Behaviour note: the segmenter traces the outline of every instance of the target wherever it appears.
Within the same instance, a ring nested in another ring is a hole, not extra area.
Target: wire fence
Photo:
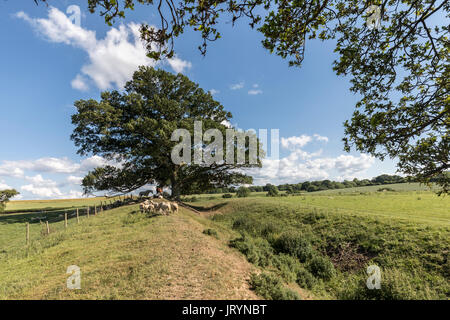
[[[106,211],[126,205],[138,203],[137,198],[131,195],[115,201],[110,200],[102,201],[96,204],[68,209],[46,210],[30,213],[13,214],[3,215],[0,227],[0,259],[13,253],[20,249],[28,247],[37,241],[44,239],[53,233],[59,232],[81,223],[83,220],[100,215]]]

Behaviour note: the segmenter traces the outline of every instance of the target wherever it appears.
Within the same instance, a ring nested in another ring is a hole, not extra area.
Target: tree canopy
[[[0,190],[0,212],[2,212],[3,211],[5,207],[7,202],[13,197],[19,194],[20,193],[13,189],[8,189],[6,190]]]
[[[345,122],[344,150],[349,151],[353,148],[383,159],[387,157],[398,159],[399,171],[419,178],[424,183],[433,178],[448,192],[450,181],[445,173],[449,168],[450,140],[449,136],[450,118],[449,80],[450,76],[449,53],[449,25],[444,21],[450,17],[450,2],[443,0],[218,0],[211,1],[198,0],[88,0],[88,8],[93,13],[98,10],[110,26],[119,18],[125,17],[127,10],[134,10],[136,4],[154,6],[160,24],[154,27],[144,23],[141,27],[141,37],[147,48],[149,56],[157,59],[174,56],[174,39],[182,35],[187,27],[200,32],[203,41],[199,47],[202,54],[206,53],[208,42],[220,39],[220,22],[246,20],[252,28],[256,28],[264,37],[262,43],[263,47],[289,61],[290,66],[300,66],[305,57],[305,47],[310,39],[335,40],[338,57],[334,63],[335,74],[351,77],[351,91],[361,96],[351,119]],[[380,15],[380,22],[375,24],[366,23],[374,19],[374,4]]]
[[[214,155],[218,148],[208,148],[217,140],[206,146],[207,138],[199,147],[194,138],[195,121],[201,121],[203,133],[210,128],[224,135],[228,128],[225,124],[232,116],[219,102],[215,101],[210,93],[205,91],[182,74],[174,74],[149,67],[141,67],[134,74],[132,80],[127,83],[123,93],[116,91],[106,91],[101,94],[101,100],[81,100],[74,102],[78,112],[72,116],[72,122],[76,127],[71,137],[81,155],[96,154],[114,162],[118,165],[109,164],[95,169],[87,174],[82,183],[85,193],[104,190],[120,193],[130,192],[148,184],[156,184],[162,187],[171,186],[173,196],[195,192],[202,192],[213,188],[251,182],[252,178],[243,173],[244,168],[261,166],[260,158],[253,164],[250,160],[250,136],[245,137],[241,148],[234,138],[232,144],[222,145],[225,154],[229,147],[234,149],[233,160],[237,159],[239,148],[244,152],[245,161],[216,161],[209,163],[195,161],[196,148],[201,148],[206,154]],[[173,162],[172,153],[179,140],[173,139],[173,132],[180,128],[189,132],[189,157],[186,162],[179,163]],[[231,129],[234,134],[239,135],[235,130]],[[255,140],[259,146],[259,142],[254,135]],[[259,156],[264,156],[262,151]]]

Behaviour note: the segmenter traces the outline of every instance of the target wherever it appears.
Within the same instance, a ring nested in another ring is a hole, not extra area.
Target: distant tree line
[[[352,180],[345,180],[342,182],[328,180],[310,181],[301,182],[296,184],[283,184],[276,186],[271,184],[267,184],[264,186],[250,186],[246,188],[251,192],[273,192],[274,189],[288,193],[311,192],[335,189],[340,189],[358,187],[380,185],[403,183],[412,182],[418,182],[412,177],[403,177],[396,175],[383,174],[370,179],[364,179],[360,180],[356,178]],[[229,187],[225,188],[216,188],[208,191],[207,194],[228,193],[235,193],[238,189],[234,187]],[[450,171],[443,174],[450,175]],[[433,182],[434,178],[430,181]]]

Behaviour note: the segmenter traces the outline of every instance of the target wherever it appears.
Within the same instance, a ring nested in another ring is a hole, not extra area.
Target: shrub
[[[289,255],[285,254],[281,254],[273,257],[273,266],[277,268],[280,272],[280,276],[288,283],[295,282],[297,281],[297,273],[303,268],[300,263],[298,259]]]
[[[278,188],[276,186],[270,185],[268,186],[267,187],[267,191],[268,191],[266,195],[266,196],[275,197],[279,196]]]
[[[282,253],[286,253],[298,258],[302,262],[309,260],[313,256],[314,252],[309,240],[304,237],[301,233],[289,231],[282,234],[279,238],[275,240],[274,246],[275,250]]]
[[[265,299],[274,300],[300,300],[300,296],[295,292],[287,288],[285,288],[281,280],[278,276],[272,274],[266,273],[259,274],[261,275],[253,274],[251,275],[250,282],[251,287],[257,294]]]
[[[255,219],[247,217],[239,217],[234,221],[232,225],[232,229],[242,231],[244,231],[249,234],[255,236],[260,235],[261,223],[259,222]]]
[[[395,190],[389,187],[382,187],[384,188],[380,188],[376,191],[380,192],[387,191],[391,192],[395,192]]]
[[[312,289],[316,283],[317,281],[315,277],[307,270],[304,268],[302,268],[297,271],[296,277],[297,279],[296,281],[300,287],[308,289]]]
[[[281,229],[279,225],[271,222],[265,222],[267,223],[260,224],[261,228],[260,231],[260,235],[265,238],[268,239],[269,239],[271,235],[278,233]]]
[[[205,229],[204,231],[203,229],[203,234],[209,235],[214,237],[218,239],[219,238],[218,235],[217,231],[213,229]]]
[[[248,261],[258,266],[265,267],[271,265],[274,256],[273,249],[270,245],[267,240],[260,238],[254,239],[244,234],[239,238],[235,239],[230,242],[230,246],[235,248],[245,255]]]
[[[223,193],[222,198],[232,198],[232,194],[226,193],[228,194],[224,194]]]
[[[327,216],[322,212],[317,212],[317,210],[314,210],[314,211],[307,214],[302,217],[302,222],[306,224],[313,224],[320,220],[325,218]]]
[[[315,255],[309,262],[307,266],[309,271],[316,277],[324,280],[328,280],[332,278],[335,273],[335,269],[333,265],[330,260],[326,257],[319,255]]]
[[[246,187],[243,186],[239,187],[236,193],[237,197],[248,197],[250,194],[250,190]]]

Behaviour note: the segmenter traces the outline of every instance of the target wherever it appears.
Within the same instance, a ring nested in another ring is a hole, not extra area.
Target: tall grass
[[[282,278],[287,282],[296,282],[302,287],[311,289],[316,296],[326,298],[355,299],[448,299],[450,295],[450,270],[449,253],[450,245],[449,212],[444,213],[446,200],[439,202],[434,207],[444,222],[437,225],[432,218],[426,224],[415,218],[408,220],[402,208],[403,202],[391,202],[391,216],[329,209],[319,209],[301,205],[303,200],[291,198],[229,201],[224,214],[217,214],[212,219],[221,224],[240,232],[241,236],[232,241],[231,245],[243,253],[251,263]],[[365,283],[367,279],[366,268],[373,263],[382,269],[382,290],[368,290]],[[357,203],[367,201],[366,196],[353,197]],[[417,198],[409,193],[409,202]],[[345,203],[347,195],[342,198],[338,203]],[[325,198],[316,196],[315,202]],[[431,213],[424,213],[424,219]],[[377,200],[379,195],[372,195]],[[433,195],[428,195],[430,201]]]

